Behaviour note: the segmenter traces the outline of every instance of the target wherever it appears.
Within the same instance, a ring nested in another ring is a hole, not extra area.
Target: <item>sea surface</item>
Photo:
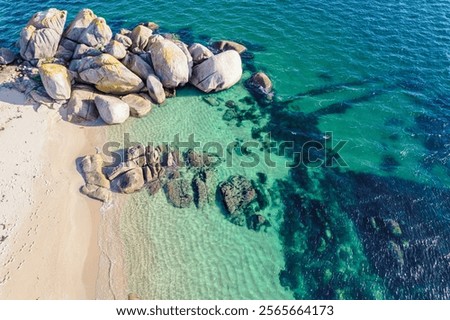
[[[131,141],[147,143],[171,142],[177,134],[185,141],[191,133],[202,144],[216,142],[223,146],[223,163],[217,167],[214,176],[218,183],[237,173],[259,182],[269,202],[262,211],[272,226],[258,232],[232,223],[226,218],[219,198],[203,208],[176,209],[168,203],[163,191],[151,197],[146,191],[129,196],[123,210],[121,226],[130,291],[149,299],[450,299],[450,2],[446,1],[267,0],[241,1],[70,1],[1,1],[0,5],[0,46],[12,46],[20,31],[34,12],[50,7],[68,10],[70,20],[81,8],[88,7],[104,18],[116,33],[120,28],[131,28],[140,22],[155,21],[166,32],[176,33],[186,43],[198,42],[208,45],[214,40],[229,39],[244,43],[250,51],[243,58],[245,72],[241,83],[224,92],[207,95],[189,87],[178,90],[177,95],[142,119],[131,119],[123,126],[111,128],[111,139],[123,143],[125,132]],[[272,100],[256,99],[245,89],[244,82],[254,71],[265,71],[273,81],[275,94]],[[260,160],[255,166],[242,165],[249,158],[238,148],[246,141],[257,141],[259,146],[253,150]],[[223,120],[231,104],[233,100],[236,110],[235,119]],[[293,148],[279,148],[280,142],[292,142]],[[205,96],[215,100],[215,106],[206,103]],[[193,172],[185,171],[182,176],[189,179]]]

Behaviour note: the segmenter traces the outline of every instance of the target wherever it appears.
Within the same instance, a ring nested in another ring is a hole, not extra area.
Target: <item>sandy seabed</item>
[[[83,178],[77,170],[76,159],[81,156],[95,153],[95,147],[100,145],[106,138],[106,129],[102,127],[87,127],[77,125],[64,121],[58,111],[42,107],[37,109],[28,103],[25,95],[3,84],[14,78],[14,68],[1,70],[0,85],[0,144],[1,148],[0,171],[0,299],[93,299],[97,297],[97,279],[99,271],[100,249],[98,242],[99,227],[101,219],[100,210],[101,204],[82,195],[78,190],[84,183]]]

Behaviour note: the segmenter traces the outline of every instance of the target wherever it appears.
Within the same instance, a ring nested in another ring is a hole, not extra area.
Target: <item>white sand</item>
[[[0,299],[92,299],[96,297],[96,283],[99,259],[99,251],[97,239],[100,203],[80,194],[79,189],[83,182],[82,176],[77,172],[75,159],[80,156],[95,152],[95,145],[106,135],[103,127],[82,127],[63,121],[57,111],[42,107],[35,111],[31,105],[26,105],[25,96],[17,91],[0,87],[0,236],[0,253]],[[5,75],[0,80],[5,81]]]

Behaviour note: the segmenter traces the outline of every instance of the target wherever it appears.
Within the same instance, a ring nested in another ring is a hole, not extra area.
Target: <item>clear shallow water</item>
[[[450,213],[449,102],[450,5],[444,1],[372,1],[365,3],[352,1],[229,1],[135,2],[131,5],[124,1],[60,4],[57,0],[33,5],[20,1],[0,6],[0,46],[8,46],[17,38],[20,28],[35,11],[53,6],[68,9],[70,19],[83,7],[90,7],[99,15],[105,17],[114,30],[148,20],[157,22],[167,31],[180,33],[186,42],[226,38],[245,42],[256,58],[246,63],[247,70],[264,70],[272,78],[277,95],[274,103],[265,106],[257,105],[258,124],[244,119],[241,126],[221,120],[226,108],[223,101],[219,107],[208,106],[195,90],[180,90],[177,97],[154,111],[146,119],[132,120],[125,127],[112,129],[112,136],[118,138],[125,129],[135,141],[167,141],[176,133],[186,135],[194,131],[201,140],[231,141],[250,138],[253,126],[270,133],[276,141],[294,141],[299,145],[308,140],[322,141],[325,131],[332,131],[336,142],[341,139],[349,141],[340,154],[349,167],[308,169],[304,167],[289,170],[280,165],[276,170],[262,166],[249,170],[238,166],[218,168],[217,177],[219,181],[237,172],[254,179],[257,172],[266,172],[270,178],[265,187],[271,192],[271,206],[263,213],[268,214],[273,227],[266,233],[257,233],[228,223],[215,205],[200,211],[193,209],[175,209],[166,203],[163,194],[151,199],[145,192],[131,197],[124,213],[123,230],[126,243],[131,289],[148,298],[421,298],[450,299],[449,218]],[[232,99],[242,108],[249,108],[238,100],[248,95],[241,84],[216,96],[226,101]],[[401,225],[402,236],[395,236],[388,232],[385,223],[393,219]]]

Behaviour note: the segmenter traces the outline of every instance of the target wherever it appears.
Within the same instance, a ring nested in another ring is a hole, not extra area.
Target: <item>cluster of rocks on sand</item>
[[[45,91],[32,88],[27,92],[36,102],[54,107],[64,106],[67,112],[67,120],[74,122],[92,121],[100,117],[106,124],[116,124],[124,122],[129,116],[142,117],[150,112],[153,104],[162,104],[166,98],[175,95],[176,89],[189,84],[206,93],[224,90],[239,82],[242,76],[242,63],[240,54],[247,50],[243,45],[230,41],[216,41],[208,47],[198,43],[186,44],[179,40],[172,34],[159,32],[159,26],[151,22],[139,25],[131,30],[121,29],[119,33],[113,34],[105,19],[99,17],[90,9],[82,9],[65,29],[67,12],[53,8],[34,14],[21,32],[19,42],[21,68],[33,76],[39,76]],[[2,48],[0,52],[0,64],[11,64],[17,57],[10,49]]]
[[[177,89],[189,84],[206,93],[228,89],[240,81],[243,73],[241,55],[247,50],[245,46],[232,41],[218,41],[206,46],[199,43],[185,44],[172,34],[159,32],[159,26],[152,22],[141,24],[131,30],[123,29],[114,35],[104,18],[96,16],[91,9],[82,9],[66,28],[67,11],[52,9],[35,13],[21,32],[19,41],[20,57],[7,48],[0,49],[0,66],[16,62],[23,73],[16,85],[19,90],[25,92],[38,104],[65,110],[66,120],[77,123],[96,120],[100,117],[108,125],[124,123],[129,116],[138,117],[146,116],[155,104],[162,104],[167,98],[175,96]],[[214,167],[221,159],[215,159],[213,155],[200,153],[189,150],[183,154],[164,145],[155,147],[151,146],[136,145],[125,150],[124,161],[115,167],[106,167],[100,154],[89,155],[82,158],[78,166],[85,180],[81,192],[89,197],[106,202],[111,200],[112,192],[133,193],[145,188],[152,195],[164,189],[168,200],[173,206],[181,208],[188,207],[193,203],[199,208],[214,201],[217,193],[221,195],[226,213],[233,222],[241,225],[246,223],[250,228],[258,230],[268,224],[265,217],[254,213],[251,203],[266,201],[261,187],[241,176],[233,176],[227,181],[217,184],[214,177]],[[257,72],[244,83],[252,94],[271,99],[272,83],[265,73]],[[181,177],[180,170],[183,166],[196,171],[192,179]]]

